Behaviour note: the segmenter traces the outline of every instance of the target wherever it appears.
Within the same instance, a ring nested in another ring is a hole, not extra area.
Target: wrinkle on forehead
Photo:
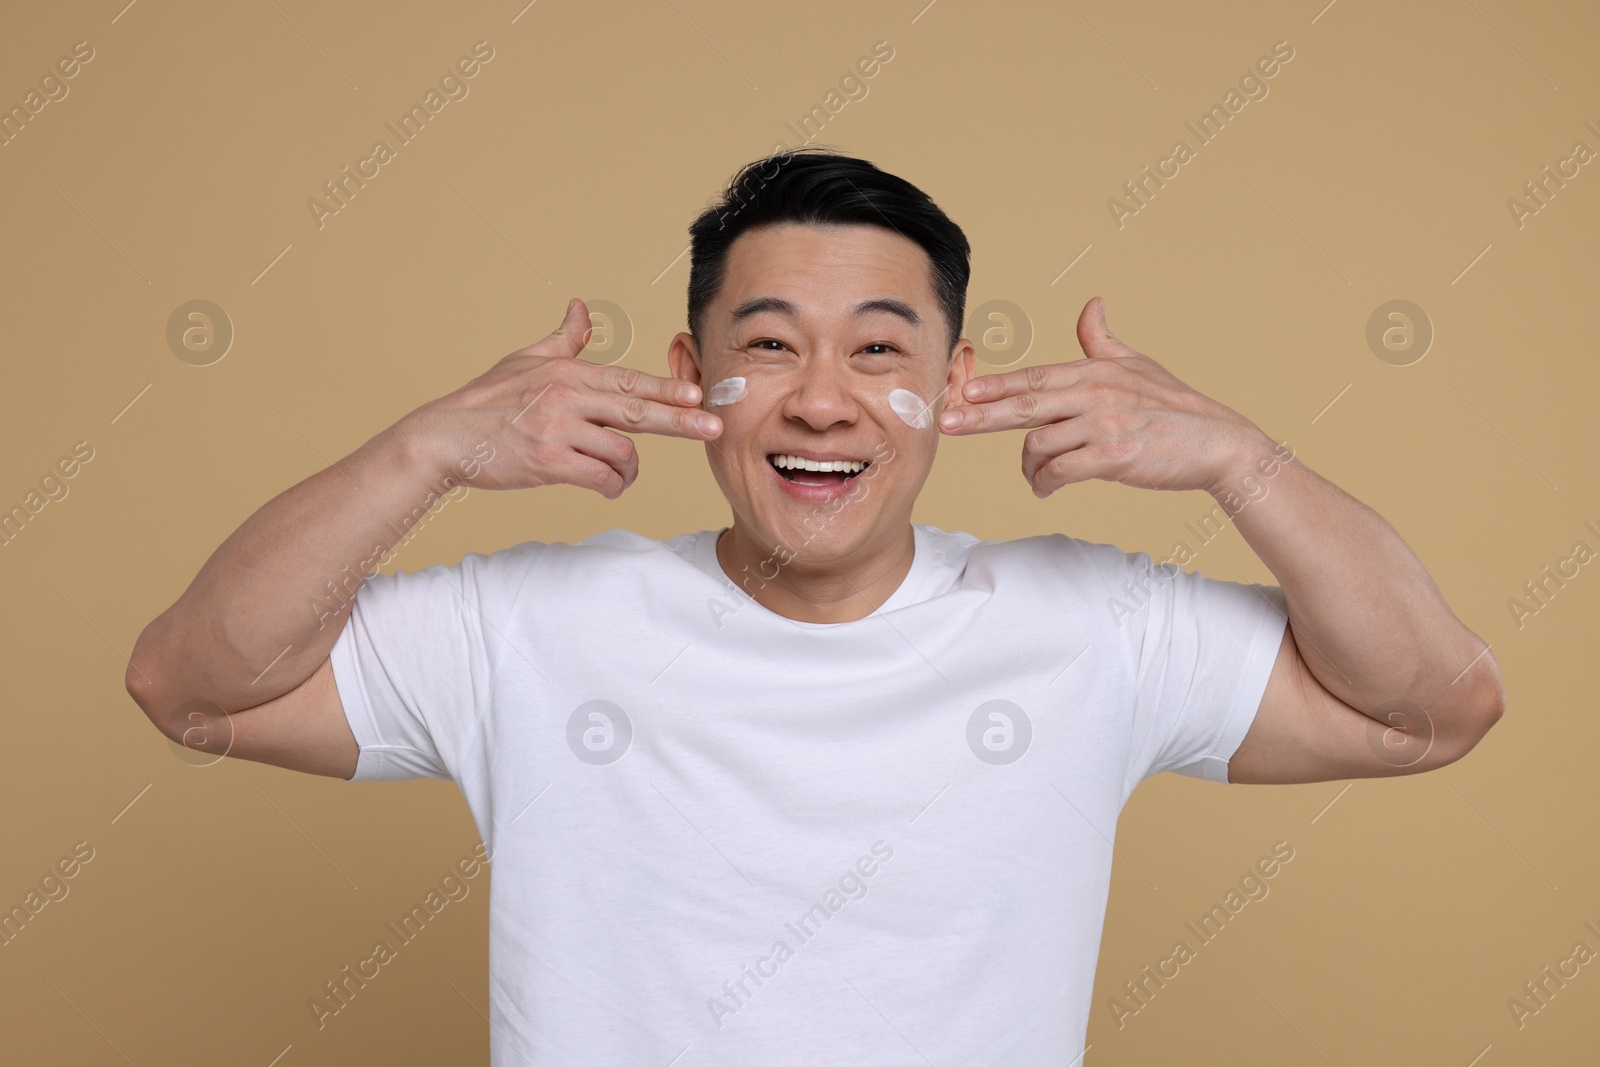
[[[724,323],[742,321],[741,307],[773,299],[788,303],[791,309],[830,312],[833,307],[857,312],[864,296],[897,302],[914,315],[919,329],[930,321],[917,307],[936,309],[931,263],[922,248],[900,235],[872,226],[858,225],[825,227],[800,224],[786,224],[747,231],[730,248],[723,281],[723,298],[734,305]]]

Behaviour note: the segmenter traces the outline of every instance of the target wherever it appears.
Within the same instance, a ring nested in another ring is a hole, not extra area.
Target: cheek
[[[774,408],[781,401],[759,383],[749,382],[743,377],[731,377],[714,383],[706,392],[702,409],[722,419],[723,433],[715,440],[725,448],[729,442],[757,432],[761,426],[773,417]]]

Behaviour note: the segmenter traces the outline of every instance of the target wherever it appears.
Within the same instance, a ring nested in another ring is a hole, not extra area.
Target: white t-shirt
[[[355,780],[448,777],[460,784],[492,860],[490,911],[491,1052],[494,1065],[785,1065],[1067,1064],[1083,1050],[1120,810],[1139,781],[1164,769],[1220,782],[1258,707],[1287,621],[1280,588],[1221,581],[1061,533],[1000,542],[915,524],[915,559],[904,582],[872,616],[838,625],[795,622],[760,606],[723,573],[714,553],[718,529],[657,541],[617,528],[575,544],[534,542],[367,582],[331,655],[338,690],[361,751]]]

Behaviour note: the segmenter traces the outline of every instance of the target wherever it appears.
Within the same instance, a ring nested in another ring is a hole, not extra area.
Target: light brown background
[[[1038,3],[734,4],[704,0],[439,4],[108,2],[10,6],[0,32],[0,103],[14,103],[79,39],[97,55],[0,157],[5,367],[0,502],[9,508],[79,439],[96,456],[0,555],[6,706],[0,905],[10,908],[80,839],[96,856],[0,957],[0,1038],[7,1060],[82,1064],[484,1062],[488,1043],[485,879],[319,1033],[306,1003],[478,841],[453,783],[345,784],[233,760],[202,768],[180,760],[122,691],[125,658],[140,628],[175,598],[213,548],[263,501],[557,324],[568,296],[616,301],[637,328],[626,364],[665,374],[665,343],[684,323],[686,224],[737,166],[797,137],[788,129],[881,39],[896,55],[820,136],[921,185],[964,227],[976,249],[969,307],[1000,297],[1026,308],[1038,333],[1027,363],[1079,358],[1072,325],[1086,299],[1101,293],[1117,335],[1294,446],[1299,458],[1384,514],[1423,558],[1463,620],[1492,644],[1510,690],[1508,716],[1467,760],[1420,778],[1233,789],[1164,775],[1141,788],[1124,811],[1086,1063],[1582,1064],[1596,1061],[1600,964],[1591,964],[1519,1031],[1505,1002],[1600,923],[1593,662],[1600,574],[1592,563],[1519,630],[1506,601],[1600,523],[1594,456],[1594,308],[1600,167],[1592,163],[1520,230],[1505,201],[1600,123],[1596,9],[1582,3]],[[1163,556],[1210,500],[1092,483],[1036,501],[1018,473],[1020,433],[946,441],[915,519],[996,539],[1057,530]],[[407,570],[528,539],[573,541],[617,525],[661,538],[729,518],[695,444],[643,438],[641,479],[615,504],[572,488],[470,496],[443,509],[395,561]],[[415,142],[319,231],[305,203],[480,39],[497,54]],[[1228,128],[1120,231],[1105,203],[1281,39],[1297,54]],[[1105,1004],[1280,839],[1297,858],[1121,1031]],[[1381,363],[1364,341],[1368,314],[1394,297],[1420,303],[1438,331],[1427,357],[1407,368]],[[238,333],[227,357],[207,368],[180,363],[163,336],[172,309],[195,297],[221,304]],[[1193,565],[1216,578],[1272,581],[1233,529]]]

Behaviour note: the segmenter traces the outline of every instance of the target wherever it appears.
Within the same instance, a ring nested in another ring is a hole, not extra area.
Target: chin
[[[821,563],[851,555],[881,529],[883,518],[877,506],[851,500],[838,507],[826,505],[797,506],[790,500],[775,507],[765,504],[752,508],[745,528],[773,551],[802,563]]]

